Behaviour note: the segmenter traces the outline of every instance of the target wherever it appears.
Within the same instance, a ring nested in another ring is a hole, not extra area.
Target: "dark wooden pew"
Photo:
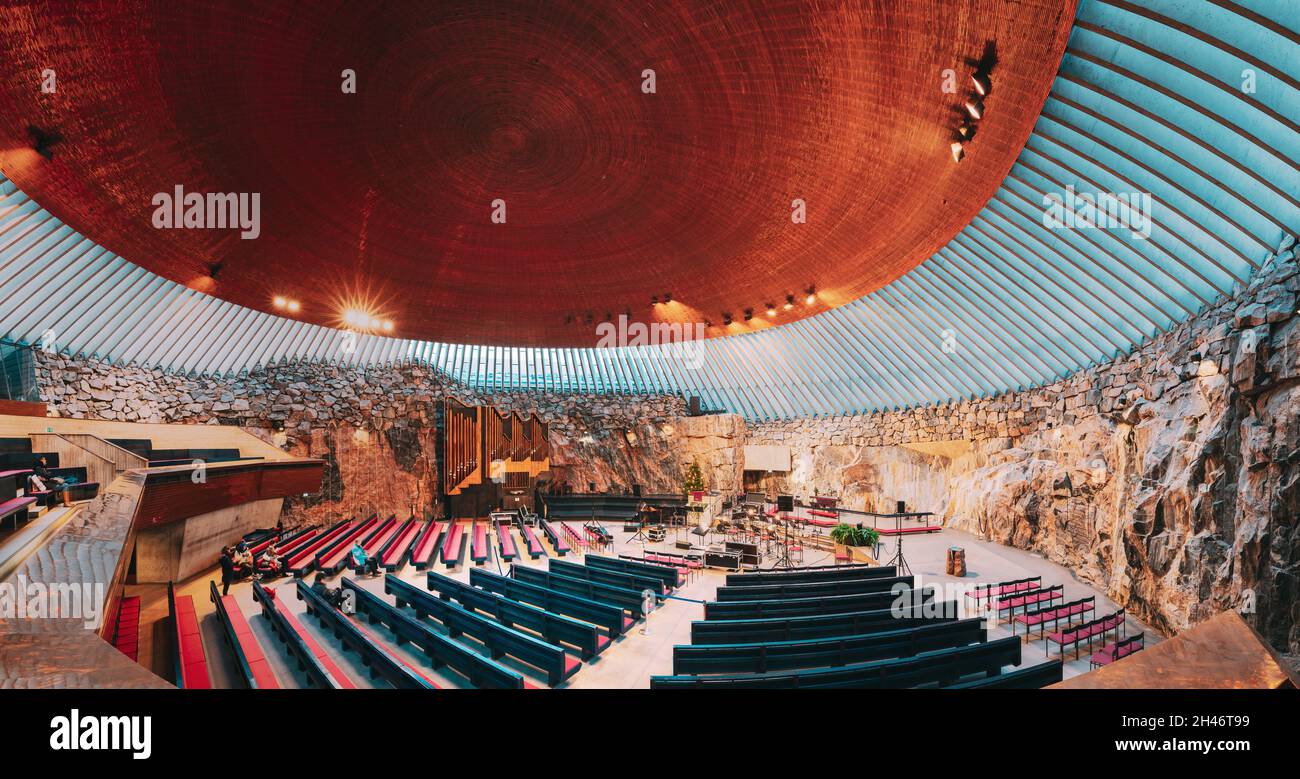
[[[684,676],[655,676],[651,678],[651,689],[706,688],[730,689],[900,688],[906,688],[926,685],[945,686],[958,682],[963,677],[981,673],[987,676],[997,676],[1004,665],[1018,665],[1021,661],[1021,640],[1015,636],[992,641],[925,653],[910,657],[881,660],[833,668],[761,674]]]
[[[620,636],[635,624],[635,620],[627,615],[619,606],[599,602],[514,579],[501,576],[479,569],[471,569],[470,574],[470,584],[521,602],[532,604],[551,612],[581,619],[606,628],[612,638]]]
[[[666,590],[663,580],[656,577],[647,577],[600,568],[595,568],[564,560],[554,560],[549,563],[549,571],[572,578],[585,579],[590,581],[640,592],[649,588],[658,595],[663,596]]]
[[[705,604],[705,619],[751,619],[763,617],[787,617],[822,614],[845,613],[889,608],[903,598],[909,603],[914,602],[919,592],[922,602],[933,599],[934,588],[925,588],[919,591],[907,588],[897,592],[879,592],[806,598],[751,601],[711,602]]]
[[[288,610],[280,607],[274,590],[254,581],[253,586],[254,600],[259,603],[274,632],[297,662],[299,668],[307,675],[309,682],[319,687],[331,689],[351,689],[356,687]]]
[[[691,640],[693,645],[768,642],[858,635],[957,620],[959,613],[959,604],[955,601],[931,602],[925,610],[909,609],[898,615],[888,608],[839,614],[763,618],[757,619],[692,621]]]
[[[317,617],[322,628],[328,628],[344,646],[356,652],[372,678],[383,678],[398,689],[438,689],[436,684],[387,650],[382,645],[330,604],[315,590],[302,579],[296,582],[297,597],[304,602],[307,614]],[[351,583],[345,578],[345,587]]]
[[[681,583],[679,573],[676,568],[590,554],[584,558],[584,563],[590,567],[596,567],[644,576],[660,578],[669,589],[676,588]]]
[[[1038,689],[1063,681],[1063,660],[1056,659],[1028,667],[1005,672],[995,676],[987,677],[949,685],[947,689]]]
[[[884,659],[913,656],[918,654],[986,641],[986,631],[980,617],[854,636],[762,643],[674,646],[673,675],[724,673],[759,673],[806,668],[833,667]]]
[[[372,624],[383,624],[393,633],[399,646],[403,643],[410,643],[420,648],[435,668],[449,667],[467,679],[474,687],[501,689],[521,689],[529,686],[522,676],[450,638],[435,631],[430,625],[403,612],[373,593],[345,579],[344,583],[355,595],[358,614],[363,616]]]
[[[904,585],[910,589],[915,582],[911,575],[898,577],[882,577],[843,581],[797,583],[738,587],[726,586],[717,588],[716,600],[731,602],[766,600],[783,600],[803,598],[885,592],[892,590],[897,585]]]
[[[210,581],[210,598],[215,605],[218,619],[223,628],[223,634],[235,657],[241,677],[249,689],[276,689],[280,687],[267,659],[251,630],[233,595],[222,596],[215,582]]]
[[[511,574],[515,579],[595,601],[615,605],[627,611],[636,619],[644,618],[645,614],[643,601],[641,592],[597,583],[584,579],[575,578],[520,565],[511,565]]]
[[[465,634],[477,640],[487,648],[493,660],[509,655],[541,670],[547,675],[549,685],[554,686],[569,678],[581,668],[581,662],[568,654],[560,647],[508,627],[493,619],[487,618],[447,600],[443,600],[396,577],[390,575],[385,577],[384,592],[394,596],[398,607],[410,606],[419,618],[431,617],[442,624],[453,639]]]
[[[612,641],[597,626],[507,598],[431,571],[427,575],[427,588],[445,600],[454,600],[467,610],[483,612],[492,616],[508,627],[522,627],[538,634],[546,641],[555,644],[565,644],[578,649],[583,660],[589,660],[609,646]]]
[[[805,569],[792,569],[784,571],[764,571],[727,574],[724,586],[731,587],[763,586],[777,584],[790,584],[894,577],[898,574],[895,566],[842,565]]]

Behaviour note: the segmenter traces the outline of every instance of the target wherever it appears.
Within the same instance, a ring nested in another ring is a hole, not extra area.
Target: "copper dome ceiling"
[[[343,300],[359,299],[396,323],[402,337],[489,344],[593,346],[593,323],[629,311],[634,319],[711,320],[710,336],[778,324],[851,301],[899,277],[952,239],[995,193],[1024,145],[1053,82],[1075,13],[1073,0],[898,0],[894,2],[513,2],[502,0],[426,3],[180,3],[172,1],[99,4],[21,3],[0,9],[0,169],[50,213],[117,254],[164,276],[244,306],[272,312],[276,294],[301,301],[304,321],[335,326]],[[244,241],[232,230],[162,230],[152,227],[153,197],[181,185],[188,192],[260,193],[261,235]],[[975,62],[996,60],[986,115],[964,161],[954,164],[949,149]],[[794,294],[799,304],[769,320],[761,310]],[[807,203],[807,224],[791,223],[791,203]],[[506,201],[506,224],[492,223],[492,200]],[[357,73],[356,94],[340,89],[344,68]],[[945,68],[958,72],[958,92],[942,91]],[[57,92],[42,93],[42,72],[56,73]],[[645,69],[655,71],[655,93],[642,91]],[[819,294],[811,307],[801,300],[810,284]],[[650,305],[668,293],[673,305]]]

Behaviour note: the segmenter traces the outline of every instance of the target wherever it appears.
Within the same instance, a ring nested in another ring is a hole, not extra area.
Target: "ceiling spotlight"
[[[47,131],[30,124],[27,129],[29,135],[32,139],[32,149],[47,160],[53,160],[53,146],[62,140],[62,136],[58,132]]]
[[[294,300],[287,301],[287,307],[290,313],[298,313],[300,309],[300,305],[298,301]]]
[[[767,312],[768,317],[773,317],[777,314],[775,304],[771,303],[766,304]]]
[[[753,314],[753,308],[746,308],[744,311],[744,320],[747,322],[752,320]]]
[[[653,306],[658,304],[659,300],[658,296],[652,296],[651,301],[651,305]]]
[[[960,162],[964,156],[964,148],[962,142],[953,142],[951,145],[951,151],[954,162]]]
[[[975,89],[979,95],[984,96],[988,94],[991,90],[991,79],[987,73],[979,72],[974,72],[971,77]]]
[[[971,117],[978,120],[983,118],[984,106],[982,101],[978,99],[971,99],[965,102],[965,109]]]
[[[665,293],[663,296],[663,302],[666,304],[671,303],[673,299],[671,293]]]
[[[729,326],[733,323],[733,319],[731,313],[723,313],[723,322],[724,326]]]
[[[966,140],[970,140],[975,133],[975,126],[970,123],[965,123],[958,128],[957,132],[960,137]]]
[[[391,333],[394,329],[394,323],[390,320],[384,320],[382,324],[382,329],[386,332]]]
[[[277,308],[283,309],[287,306],[287,302],[285,297],[276,295],[273,300],[273,305]]]
[[[786,297],[786,301],[783,308],[786,310],[792,309],[794,305],[795,296],[792,294],[788,294]]]
[[[811,305],[815,303],[816,299],[816,293],[815,286],[810,286],[805,290],[806,294],[805,301],[807,305]]]

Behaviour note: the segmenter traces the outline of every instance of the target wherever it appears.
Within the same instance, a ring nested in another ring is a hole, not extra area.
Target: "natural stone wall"
[[[906,499],[913,509],[938,511],[950,524],[1007,544],[1033,550],[1069,567],[1152,625],[1172,633],[1228,608],[1250,611],[1255,627],[1280,649],[1300,650],[1300,529],[1300,317],[1296,317],[1300,282],[1290,239],[1240,295],[1218,302],[1184,324],[1105,365],[1030,391],[903,412],[765,424],[751,427],[747,442],[791,445],[796,467],[781,488],[843,496],[850,506]],[[881,459],[909,460],[930,478],[881,479]],[[882,455],[894,445],[926,449],[924,442],[965,439],[943,456],[931,454]]]
[[[685,464],[699,454],[704,465],[720,465],[734,454],[734,448],[720,454],[716,437],[708,433],[710,421],[673,425],[687,413],[682,398],[659,396],[567,396],[548,394],[503,393],[486,396],[454,384],[428,368],[417,365],[361,369],[318,363],[285,363],[230,377],[192,376],[37,352],[37,380],[52,415],[152,423],[228,424],[238,426],[296,456],[322,458],[327,464],[321,495],[287,501],[285,519],[291,525],[367,514],[441,515],[436,427],[440,404],[447,397],[537,416],[550,424],[555,477],[584,488],[590,480],[606,486],[643,484],[648,491],[678,490]],[[698,454],[674,437],[674,431],[700,429]]]
[[[688,463],[699,460],[711,489],[743,490],[743,445],[782,444],[792,447],[793,470],[763,486],[803,495],[836,494],[850,507],[890,507],[895,499],[940,513],[950,525],[1039,553],[1068,566],[1147,622],[1172,632],[1227,608],[1254,610],[1254,626],[1280,649],[1300,650],[1300,530],[1300,317],[1296,317],[1300,279],[1289,242],[1240,294],[1209,307],[1191,320],[1111,362],[1032,390],[905,411],[749,425],[731,414],[688,418],[680,398],[472,394],[417,365],[355,370],[317,364],[282,365],[231,378],[181,376],[64,357],[42,356],[38,369],[44,398],[59,415],[147,421],[237,424],[299,455],[323,457],[329,464],[324,490],[312,505],[291,505],[290,517],[315,521],[363,512],[438,513],[434,425],[437,406],[445,396],[536,414],[551,423],[554,474],[582,491],[591,480],[601,489],[641,484],[650,492],[676,491]]]

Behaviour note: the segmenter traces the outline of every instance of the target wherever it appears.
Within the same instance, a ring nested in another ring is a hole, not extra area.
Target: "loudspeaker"
[[[595,493],[596,491],[596,483],[594,482],[589,482],[588,486],[589,488],[589,493]]]
[[[632,484],[632,495],[636,497],[642,497],[642,486],[639,484]]]
[[[691,416],[697,416],[701,415],[701,401],[699,396],[690,396],[688,400],[688,414]]]
[[[784,512],[788,513],[794,511],[794,495],[778,495],[776,500],[778,512]]]
[[[898,500],[896,503],[896,513],[900,514],[907,513],[906,502],[902,500]]]

